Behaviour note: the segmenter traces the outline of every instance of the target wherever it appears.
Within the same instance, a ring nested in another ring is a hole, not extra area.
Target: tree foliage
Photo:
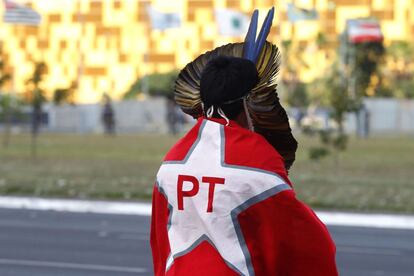
[[[357,92],[359,97],[367,96],[371,96],[366,94],[366,90],[368,87],[374,74],[378,74],[378,70],[381,63],[383,62],[385,53],[385,49],[382,42],[369,42],[367,43],[362,43],[355,45],[356,51],[355,56],[356,61],[353,69],[356,77]]]
[[[357,101],[352,97],[350,97],[337,64],[335,63],[330,70],[330,74],[325,77],[315,80],[313,85],[321,88],[321,90],[325,92],[321,95],[325,99],[325,103],[329,109],[330,117],[336,125],[327,129],[316,129],[310,128],[304,129],[304,132],[308,134],[317,134],[319,137],[321,142],[321,146],[311,148],[309,154],[310,158],[315,159],[319,159],[326,156],[330,153],[335,154],[335,159],[338,163],[339,153],[342,151],[346,150],[348,140],[348,136],[345,132],[344,127],[344,122],[346,114],[357,109],[358,105]]]
[[[301,82],[297,82],[295,83],[287,84],[289,88],[290,91],[288,92],[287,99],[289,106],[301,108],[307,107],[309,104],[309,100],[307,88],[308,87],[305,83]]]
[[[11,79],[11,75],[5,70],[5,61],[3,56],[1,52],[0,53],[0,90],[2,89],[4,84]]]
[[[41,88],[41,83],[47,70],[46,64],[42,62],[36,62],[32,77],[26,82],[27,86],[26,100],[31,104],[32,108],[32,126],[31,130],[32,142],[32,156],[36,158],[37,148],[37,138],[41,124],[42,116],[42,111],[43,105],[46,101],[45,91]]]
[[[77,86],[76,82],[72,82],[72,83],[69,87],[65,88],[58,88],[54,90],[53,97],[53,101],[55,105],[59,105],[65,103],[73,104],[76,102],[75,101],[74,97]]]
[[[47,70],[46,64],[42,62],[37,62],[39,63],[35,63],[35,66],[32,77],[26,81],[27,88],[26,95],[26,99],[32,106],[34,110],[41,109],[42,105],[46,102],[45,90],[41,88],[41,83]]]
[[[384,63],[385,57],[385,49],[382,42],[363,42],[365,43],[349,44],[350,50],[349,52],[348,69],[350,71],[349,80],[350,81],[349,86],[350,87],[352,96],[357,100],[361,101],[363,97],[370,96],[374,96],[377,89],[380,86],[382,77],[380,70],[380,66]]]
[[[18,111],[19,104],[16,98],[8,93],[9,94],[4,93],[3,89],[5,84],[11,79],[11,74],[7,71],[6,67],[5,58],[0,48],[0,121],[3,122],[4,127],[3,142],[3,146],[6,147],[9,145],[10,139],[10,130],[11,126],[12,118]]]
[[[282,66],[281,77],[284,90],[285,99],[290,106],[295,107],[302,108],[306,108],[309,104],[309,98],[308,94],[307,85],[300,80],[300,73],[304,68],[308,68],[309,66],[303,58],[304,47],[296,43],[291,40],[283,40],[282,43]]]
[[[124,95],[124,99],[131,99],[135,98],[140,94],[145,93],[145,87],[147,87],[147,91],[149,95],[154,96],[163,96],[168,97],[172,95],[174,87],[174,83],[178,75],[178,71],[174,70],[166,73],[156,73],[148,75],[138,79],[133,83],[128,91]]]
[[[414,99],[414,44],[406,41],[393,41],[387,49],[387,66],[384,70],[384,78],[378,95],[391,96],[402,98],[407,98]]]
[[[303,57],[304,49],[305,51],[303,44],[302,46],[296,43],[291,40],[282,40],[282,63],[283,67],[282,74],[282,81],[286,84],[296,83],[300,81],[300,74],[301,70],[305,68],[309,68],[309,66],[306,62]],[[287,87],[288,91],[294,88]]]

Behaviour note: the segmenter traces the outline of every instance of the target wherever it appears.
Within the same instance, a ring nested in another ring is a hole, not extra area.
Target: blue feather
[[[249,27],[249,28],[244,41],[243,54],[243,58],[249,59],[250,60],[254,62],[255,46],[256,35],[257,31],[258,17],[258,10],[255,10],[253,13]]]
[[[271,28],[274,15],[274,7],[272,7],[269,11],[265,19],[255,44],[253,59],[251,59],[255,64],[262,50],[266,40]]]

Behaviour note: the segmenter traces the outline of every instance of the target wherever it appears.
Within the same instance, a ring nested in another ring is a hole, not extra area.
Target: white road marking
[[[390,249],[376,248],[365,248],[359,247],[341,246],[337,246],[337,250],[338,252],[356,254],[378,255],[395,256],[399,256],[403,255],[401,251],[397,250]]]
[[[103,201],[92,201],[69,199],[53,199],[26,197],[0,196],[0,208],[19,209],[44,210],[63,211],[69,212],[111,214],[130,215],[151,216],[151,203],[129,202]],[[317,211],[316,213],[323,222],[328,225],[352,226],[361,227],[380,228],[405,229],[414,230],[414,216],[404,215],[374,214],[365,214],[353,213],[337,212]]]
[[[5,265],[27,266],[36,267],[62,268],[67,269],[89,270],[100,271],[106,271],[128,273],[144,273],[148,271],[144,268],[136,267],[128,267],[112,266],[92,264],[88,264],[70,263],[62,262],[42,261],[28,260],[6,259],[0,259],[0,264]]]
[[[327,212],[319,211],[321,212],[316,212],[318,216],[325,224],[329,225],[352,226],[361,227],[380,228],[401,229],[405,229],[414,230],[414,216],[404,215],[375,214],[362,214],[354,213],[332,212]]]
[[[119,236],[118,234],[118,239],[129,240],[141,240],[147,241],[149,240],[149,236],[148,234],[144,235],[132,234],[120,234]]]
[[[10,197],[0,197],[0,208],[22,209],[43,210],[65,211],[69,212],[92,213],[115,214],[136,215],[148,216],[151,215],[151,205],[147,203],[129,202],[101,201],[91,201],[68,199],[51,199],[28,197]]]

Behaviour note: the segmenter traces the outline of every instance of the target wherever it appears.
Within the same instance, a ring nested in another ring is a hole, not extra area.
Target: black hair
[[[242,98],[248,94],[255,86],[259,80],[258,74],[254,63],[249,60],[242,58],[226,56],[217,56],[209,61],[205,67],[201,75],[200,86],[200,91],[201,99],[204,105],[204,113],[213,105],[216,108],[220,107],[229,119],[235,119],[239,113],[243,110],[243,105]],[[219,116],[216,110],[212,117],[219,117]]]

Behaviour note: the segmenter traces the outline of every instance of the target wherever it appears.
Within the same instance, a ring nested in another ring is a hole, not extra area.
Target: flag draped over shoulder
[[[229,9],[217,9],[215,12],[216,24],[217,22],[219,32],[221,35],[228,36],[244,36],[247,31],[249,23],[249,18],[244,14],[238,11]]]
[[[152,205],[151,240],[155,276],[176,276],[209,275],[232,276],[240,275],[251,276],[285,275],[312,276],[338,276],[335,261],[335,246],[326,228],[311,209],[297,199],[288,177],[282,157],[262,136],[241,127],[235,122],[230,120],[227,124],[224,119],[207,119],[200,117],[195,125],[167,154],[158,172],[154,188]]]
[[[3,0],[4,5],[5,9],[3,16],[3,20],[5,23],[16,24],[36,26],[40,24],[41,20],[41,16],[39,13],[32,9],[23,5],[17,3],[10,0]]]
[[[289,3],[287,6],[287,14],[289,21],[293,22],[294,23],[298,21],[309,20],[317,20],[318,18],[318,14],[316,10],[314,9],[309,10],[297,7],[293,4]]]
[[[147,7],[147,11],[150,17],[151,25],[152,29],[159,30],[163,30],[171,28],[179,28],[181,25],[181,18],[179,13],[173,12],[162,12],[158,10],[151,6]]]

